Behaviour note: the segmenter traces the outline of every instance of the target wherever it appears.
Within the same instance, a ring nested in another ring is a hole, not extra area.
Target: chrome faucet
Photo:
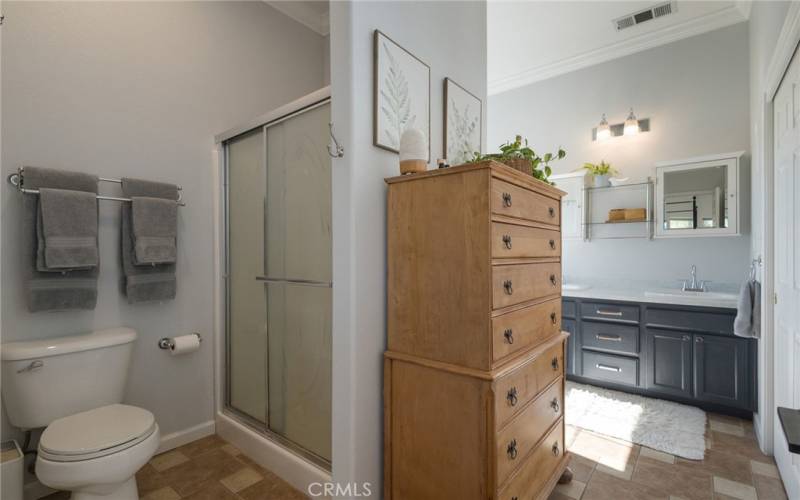
[[[684,280],[682,289],[683,291],[702,292],[706,292],[706,280],[697,281],[697,270],[696,265],[692,265],[690,269],[691,277],[691,282],[687,284],[687,280]]]

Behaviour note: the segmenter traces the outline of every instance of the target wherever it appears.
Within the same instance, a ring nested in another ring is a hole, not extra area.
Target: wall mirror
[[[742,153],[658,163],[656,167],[657,186],[656,193],[657,237],[726,236],[739,234],[739,170]]]

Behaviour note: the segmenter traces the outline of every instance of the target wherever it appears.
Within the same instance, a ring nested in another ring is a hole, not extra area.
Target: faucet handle
[[[710,280],[700,280],[699,287],[700,289],[704,291],[708,291],[707,284],[713,282]]]

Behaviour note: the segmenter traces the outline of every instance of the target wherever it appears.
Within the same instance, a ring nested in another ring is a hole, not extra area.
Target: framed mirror
[[[656,165],[656,237],[730,236],[739,234],[739,170],[743,152],[669,162],[663,162]]]

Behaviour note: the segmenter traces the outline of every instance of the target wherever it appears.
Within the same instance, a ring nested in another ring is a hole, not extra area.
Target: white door
[[[775,405],[781,407],[800,408],[800,57],[796,53],[774,99],[774,205],[775,211],[774,250],[775,288],[777,299],[774,311],[774,350]],[[775,417],[774,452],[789,498],[800,498],[800,455],[790,453],[776,413]]]

